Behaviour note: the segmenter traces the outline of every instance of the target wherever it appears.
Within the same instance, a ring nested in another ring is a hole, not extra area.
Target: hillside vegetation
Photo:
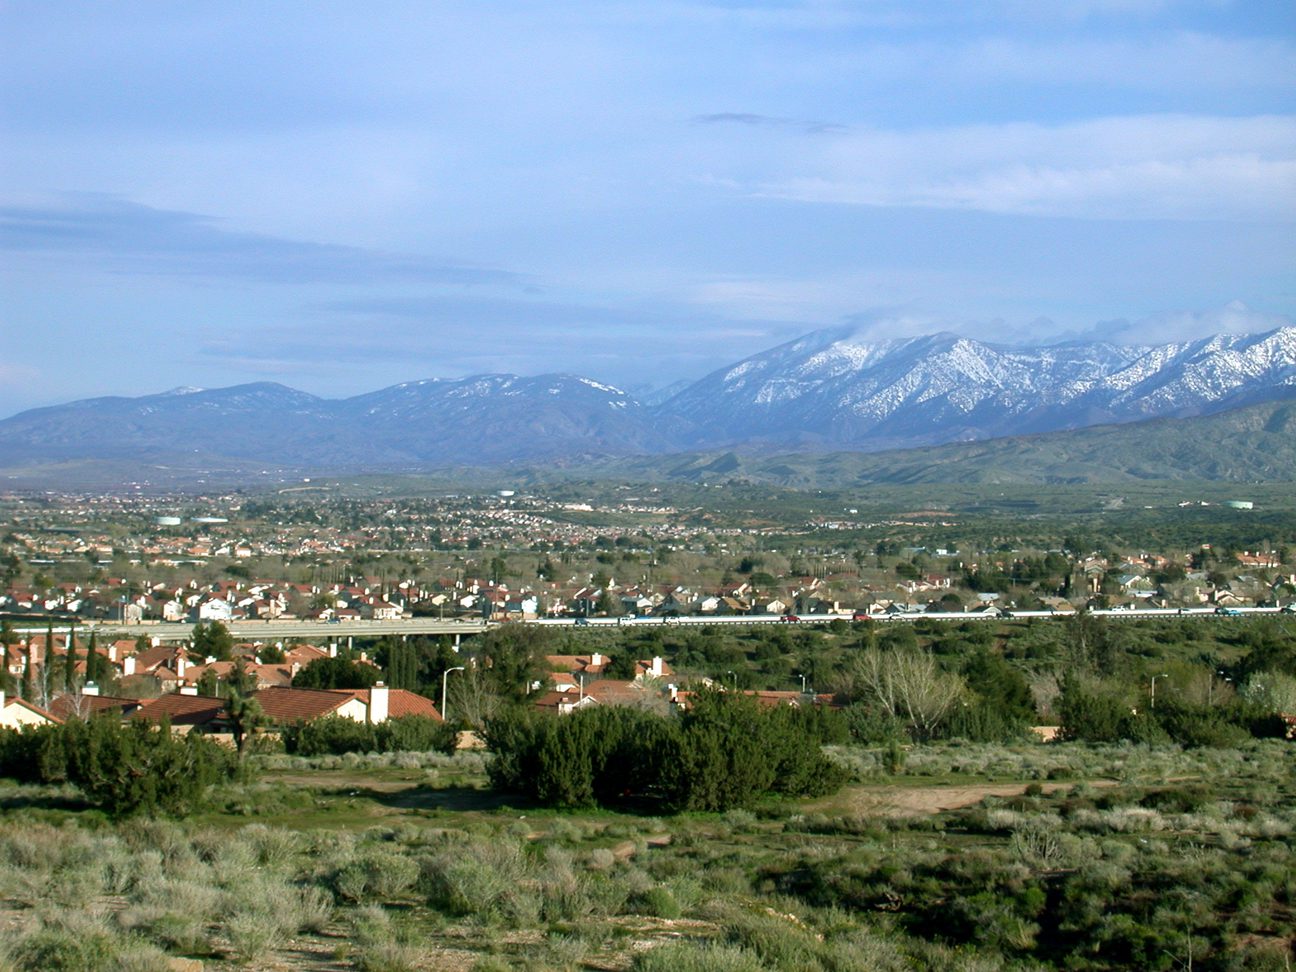
[[[1288,401],[1248,407],[1202,417],[1167,419],[916,449],[871,453],[846,452],[770,455],[736,452],[710,453],[589,462],[566,467],[583,478],[622,478],[634,481],[742,481],[795,488],[835,488],[867,484],[1077,484],[1199,480],[1228,482],[1285,481],[1296,480],[1296,402]],[[534,471],[538,481],[564,475],[561,468]]]

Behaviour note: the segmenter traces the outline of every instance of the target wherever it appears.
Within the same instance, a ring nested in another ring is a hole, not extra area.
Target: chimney
[[[82,696],[98,696],[100,692],[98,685],[92,681],[88,681],[83,685],[81,692]]]
[[[177,675],[183,678],[188,664],[186,655],[183,650],[182,650],[177,653],[176,660],[176,669]]]
[[[133,676],[136,671],[136,658],[133,654],[124,658],[122,663],[123,669],[123,676]]]
[[[389,707],[389,688],[382,682],[378,682],[370,689],[369,722],[375,724],[384,722],[388,719]]]
[[[599,652],[594,652],[591,657],[590,666],[592,668],[597,668],[603,664],[603,657]]]
[[[330,658],[336,658],[338,649],[336,642],[330,642],[328,654]]]
[[[662,658],[659,656],[654,656],[652,660],[651,670],[651,675],[655,678],[661,677],[662,673]]]
[[[116,663],[118,652],[116,642],[110,642],[107,649],[107,656],[110,662]]]

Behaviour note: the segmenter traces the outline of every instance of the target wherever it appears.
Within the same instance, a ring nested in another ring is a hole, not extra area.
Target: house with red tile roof
[[[431,700],[405,690],[393,690],[379,684],[371,689],[335,689],[331,690],[275,687],[260,690],[253,695],[272,726],[285,726],[331,716],[349,718],[359,722],[381,723],[393,718],[420,716],[441,721],[442,717]],[[177,731],[225,731],[228,715],[225,709],[226,700],[176,692],[142,704],[132,717],[159,723],[165,714]]]
[[[57,715],[20,698],[7,698],[4,691],[0,689],[0,729],[12,729],[17,730],[29,725],[40,725],[57,724],[63,721]]]

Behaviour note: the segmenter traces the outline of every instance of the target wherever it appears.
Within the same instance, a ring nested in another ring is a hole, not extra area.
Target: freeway
[[[445,620],[434,618],[414,618],[391,621],[367,621],[325,622],[301,620],[249,620],[224,622],[235,640],[262,642],[289,639],[315,639],[334,642],[357,638],[378,638],[390,635],[451,635],[456,637],[477,634],[487,630],[487,622],[480,620]],[[182,622],[163,622],[127,624],[102,621],[77,624],[81,637],[88,637],[93,630],[101,637],[136,638],[142,635],[164,642],[191,641],[194,624]],[[62,633],[69,629],[65,623],[54,627],[55,632]],[[45,625],[30,630],[44,632]],[[15,625],[15,630],[22,630],[21,625]]]
[[[541,626],[563,626],[577,630],[612,627],[799,624],[804,625],[825,625],[837,620],[887,623],[923,620],[944,623],[1017,619],[1065,619],[1075,614],[1042,610],[1007,610],[1000,614],[976,612],[874,614],[866,617],[849,614],[809,615],[742,615],[724,616],[547,618],[521,622]],[[290,639],[311,639],[334,642],[358,638],[378,638],[390,635],[450,635],[456,638],[479,634],[500,623],[459,619],[414,618],[402,620],[326,622],[299,620],[245,620],[225,623],[235,640],[262,642]],[[1095,609],[1091,616],[1118,619],[1182,617],[1215,618],[1296,613],[1296,604],[1284,607]],[[101,637],[134,638],[144,635],[163,642],[190,641],[194,625],[183,622],[121,623],[101,621],[80,623],[76,627],[84,638],[94,631]],[[13,625],[16,631],[45,632],[46,624],[35,626]],[[68,631],[66,622],[53,625],[56,633]]]
[[[715,617],[688,616],[672,617],[607,617],[540,619],[526,623],[550,626],[554,625],[584,627],[675,625],[689,626],[708,625],[755,625],[776,624],[823,625],[839,620],[889,623],[922,620],[938,622],[955,622],[1001,620],[1026,618],[1064,619],[1075,616],[1074,612],[1058,612],[1047,610],[1010,610],[996,614],[983,612],[882,613],[863,616],[856,614],[796,615],[739,615]],[[1222,609],[1210,607],[1174,608],[1098,609],[1088,612],[1093,616],[1127,619],[1161,617],[1211,617],[1218,618],[1260,614],[1294,614],[1293,605],[1285,607],[1243,607]]]

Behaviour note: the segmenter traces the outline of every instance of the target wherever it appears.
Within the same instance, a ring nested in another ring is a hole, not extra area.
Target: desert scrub
[[[767,972],[768,968],[755,954],[747,950],[727,944],[713,942],[697,943],[686,942],[657,946],[636,955],[631,968],[633,972]]]
[[[419,864],[408,856],[382,847],[368,847],[346,864],[334,875],[332,883],[335,891],[341,899],[352,902],[391,901],[401,897],[411,890],[419,879]]]
[[[355,909],[350,916],[351,940],[354,946],[353,965],[361,972],[412,972],[419,967],[418,962],[421,951],[418,947],[416,935],[407,923],[395,921],[385,909],[374,905],[368,905]]]
[[[538,920],[540,907],[532,867],[524,847],[517,841],[503,838],[490,841],[470,841],[458,846],[451,846],[420,857],[418,887],[431,906],[453,915],[485,921],[506,919],[518,925],[532,925]]]
[[[61,911],[39,916],[36,922],[6,939],[5,946],[12,968],[21,972],[136,972],[166,972],[168,959],[160,949],[135,937],[120,932],[101,915],[78,911]]]

